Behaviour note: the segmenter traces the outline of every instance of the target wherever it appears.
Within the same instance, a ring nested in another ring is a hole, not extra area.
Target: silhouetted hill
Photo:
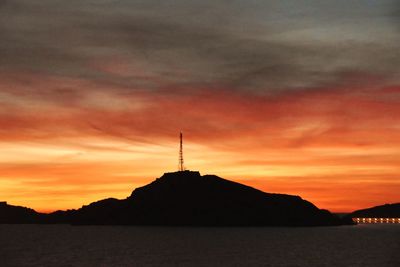
[[[400,218],[400,203],[397,203],[393,204],[387,204],[379,206],[377,206],[365,209],[357,210],[349,214],[347,217],[354,218],[358,218],[356,217],[363,218]]]
[[[43,214],[41,223],[48,224],[68,224],[72,222],[74,214],[75,214],[76,210],[70,210],[62,211],[64,210],[60,210],[47,214]]]
[[[124,200],[108,199],[93,203],[78,210],[74,214],[71,223],[76,224],[126,224],[130,225],[211,226],[306,226],[339,225],[345,223],[341,219],[325,210],[320,210],[311,203],[296,196],[266,193],[253,188],[212,175],[201,176],[199,172],[186,171],[165,174],[160,178],[145,186],[135,189],[129,198]]]
[[[23,207],[10,205],[5,202],[0,202],[0,223],[5,224],[21,224],[40,223],[42,218],[41,215],[43,214],[38,213],[35,211],[31,209]]]
[[[184,171],[182,172],[166,173],[160,178],[145,186],[135,189],[128,198],[121,200],[111,198],[102,200],[92,203],[77,210],[58,211],[48,214],[40,214],[30,209],[0,204],[0,223],[67,223],[77,225],[150,225],[177,226],[325,226],[347,224],[352,224],[351,219],[342,219],[328,211],[319,209],[311,203],[297,196],[266,193],[248,186],[223,179],[214,175],[207,175],[201,176],[199,172]]]

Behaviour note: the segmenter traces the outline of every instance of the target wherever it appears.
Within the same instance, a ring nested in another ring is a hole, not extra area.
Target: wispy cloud
[[[359,73],[375,75],[391,80],[397,79],[400,56],[396,51],[398,40],[395,22],[389,12],[399,5],[392,1],[350,1],[323,3],[316,1],[264,1],[203,2],[189,1],[82,1],[19,1],[5,1],[0,10],[2,21],[0,31],[0,66],[3,70],[18,69],[97,80],[125,86],[134,89],[140,88],[157,89],[161,87],[189,85],[204,86],[222,86],[242,90],[255,90],[269,93],[280,90],[318,86],[340,80],[343,73]],[[106,72],[100,65],[115,61],[125,63],[129,71],[119,74]]]
[[[63,200],[62,207],[75,207],[101,196],[115,179],[120,178],[113,189],[118,196],[125,196],[130,189],[121,188],[130,181],[145,182],[174,165],[176,133],[182,130],[188,137],[192,166],[209,171],[215,170],[228,178],[237,179],[246,175],[253,185],[305,195],[327,207],[344,207],[343,201],[353,202],[352,193],[337,199],[337,194],[356,187],[363,181],[366,194],[374,195],[377,188],[384,191],[388,201],[393,199],[399,183],[391,178],[399,174],[400,123],[398,118],[400,103],[399,2],[392,0],[346,0],[328,1],[306,0],[264,1],[250,0],[220,1],[100,0],[73,1],[51,0],[2,0],[0,6],[0,146],[4,152],[0,158],[0,196],[22,201],[15,191],[19,188],[27,194],[40,194],[30,198],[37,207],[42,207],[52,195],[74,196],[79,193],[86,194],[81,203]],[[333,180],[332,171],[348,180],[348,189],[339,186],[321,196],[316,188],[308,189],[311,174],[322,187],[328,188],[327,180]],[[291,174],[297,178],[297,185],[292,187]],[[81,185],[92,185],[93,189],[80,190]],[[51,185],[53,190],[48,194],[44,193]]]

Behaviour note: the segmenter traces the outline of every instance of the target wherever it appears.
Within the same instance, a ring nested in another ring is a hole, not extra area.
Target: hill
[[[126,200],[108,199],[93,203],[76,211],[70,223],[77,224],[112,224],[145,225],[194,226],[316,226],[339,225],[352,222],[345,222],[338,217],[325,210],[321,210],[309,202],[302,199],[298,196],[266,193],[248,186],[223,179],[214,175],[207,175],[201,176],[199,172],[185,171],[165,174],[148,185],[136,189]]]
[[[27,208],[23,207],[10,205],[5,202],[0,202],[0,223],[3,224],[9,224],[22,223],[26,224],[35,223],[40,223],[42,220],[42,214],[38,213],[32,209]]]
[[[353,218],[400,218],[400,203],[397,203],[393,204],[387,204],[373,207],[365,209],[357,210],[347,215],[348,217]]]
[[[134,190],[130,196],[125,199],[120,200],[112,198],[102,200],[92,203],[77,210],[58,211],[48,214],[41,214],[27,208],[11,206],[6,204],[0,205],[0,223],[66,223],[76,225],[149,225],[172,226],[329,226],[347,224],[352,224],[351,218],[342,219],[326,210],[319,209],[314,205],[298,196],[279,194],[266,193],[251,187],[224,179],[214,175],[207,175],[201,176],[199,172],[189,171],[167,173],[149,184]]]

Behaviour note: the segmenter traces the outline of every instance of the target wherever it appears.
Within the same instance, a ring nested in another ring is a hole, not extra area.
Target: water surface
[[[285,266],[289,267],[302,266],[306,267],[325,266],[396,267],[400,266],[400,225],[367,225],[311,228],[281,228],[277,227],[253,228],[208,228],[172,227],[81,226],[77,227],[65,225],[0,225],[0,266],[158,266]]]

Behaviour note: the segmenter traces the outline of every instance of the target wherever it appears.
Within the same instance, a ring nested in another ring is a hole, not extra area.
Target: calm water
[[[145,227],[93,226],[76,227],[60,225],[0,225],[0,266],[144,266],[286,266],[290,267],[301,266],[308,267],[323,266],[400,267],[400,225],[367,225],[321,228],[179,228]]]

